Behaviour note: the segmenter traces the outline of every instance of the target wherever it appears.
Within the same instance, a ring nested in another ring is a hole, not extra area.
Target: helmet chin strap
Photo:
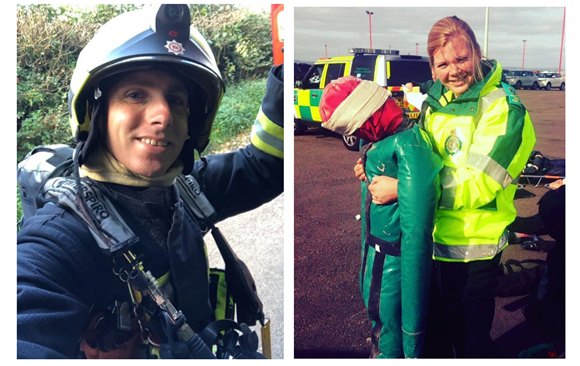
[[[86,160],[89,155],[94,149],[96,145],[100,143],[101,137],[101,133],[98,125],[101,109],[101,104],[103,103],[103,99],[99,97],[94,103],[92,107],[90,123],[88,136],[85,141],[80,141],[79,145],[83,144],[81,148],[78,152],[80,165]]]

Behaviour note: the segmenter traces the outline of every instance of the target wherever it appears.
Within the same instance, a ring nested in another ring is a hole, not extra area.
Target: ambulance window
[[[351,76],[352,75],[364,80],[374,81],[374,77],[376,64],[376,57],[360,56],[354,56],[351,72]]]
[[[415,61],[402,60],[398,61],[388,61],[390,69],[390,74],[388,77],[387,86],[399,86],[413,81],[416,82],[425,82],[431,80],[432,78],[431,70],[428,62],[421,62]]]
[[[324,67],[324,65],[314,65],[309,71],[307,75],[305,76],[304,81],[304,89],[319,89],[320,87],[320,81],[321,77]]]
[[[330,82],[344,76],[344,72],[346,64],[342,63],[340,64],[329,64],[327,70],[326,78],[325,81],[324,86],[328,85]]]

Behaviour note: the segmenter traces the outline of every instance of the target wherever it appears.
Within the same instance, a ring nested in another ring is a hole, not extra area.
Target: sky
[[[331,57],[348,55],[348,49],[354,47],[369,48],[372,39],[372,48],[399,50],[401,54],[406,54],[427,56],[426,47],[428,33],[433,24],[443,17],[455,15],[464,20],[471,26],[484,53],[485,41],[486,7],[381,7],[377,6],[359,7],[309,7],[295,6],[294,11],[294,61],[312,62],[326,56]],[[489,7],[488,16],[487,49],[487,57],[498,60],[505,69],[523,69],[540,70],[565,71],[566,37],[564,32],[564,44],[562,40],[564,23],[571,20],[564,18],[564,6],[558,7]],[[366,11],[372,12],[369,25],[369,16]]]

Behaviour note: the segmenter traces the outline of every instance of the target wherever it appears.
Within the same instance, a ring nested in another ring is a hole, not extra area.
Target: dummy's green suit
[[[381,352],[377,357],[392,358],[415,358],[421,356],[425,328],[432,256],[432,237],[435,209],[440,195],[439,174],[442,163],[434,151],[427,135],[417,126],[387,137],[375,143],[363,143],[360,150],[368,183],[362,182],[362,220],[363,226],[362,264],[360,278],[361,291],[373,326],[373,343]],[[398,201],[392,204],[374,205],[366,187],[377,174],[398,178]]]

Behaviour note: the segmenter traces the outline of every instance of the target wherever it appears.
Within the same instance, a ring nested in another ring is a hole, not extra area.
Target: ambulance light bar
[[[357,54],[373,54],[392,55],[399,55],[399,50],[374,49],[366,48],[350,48],[348,53]]]

